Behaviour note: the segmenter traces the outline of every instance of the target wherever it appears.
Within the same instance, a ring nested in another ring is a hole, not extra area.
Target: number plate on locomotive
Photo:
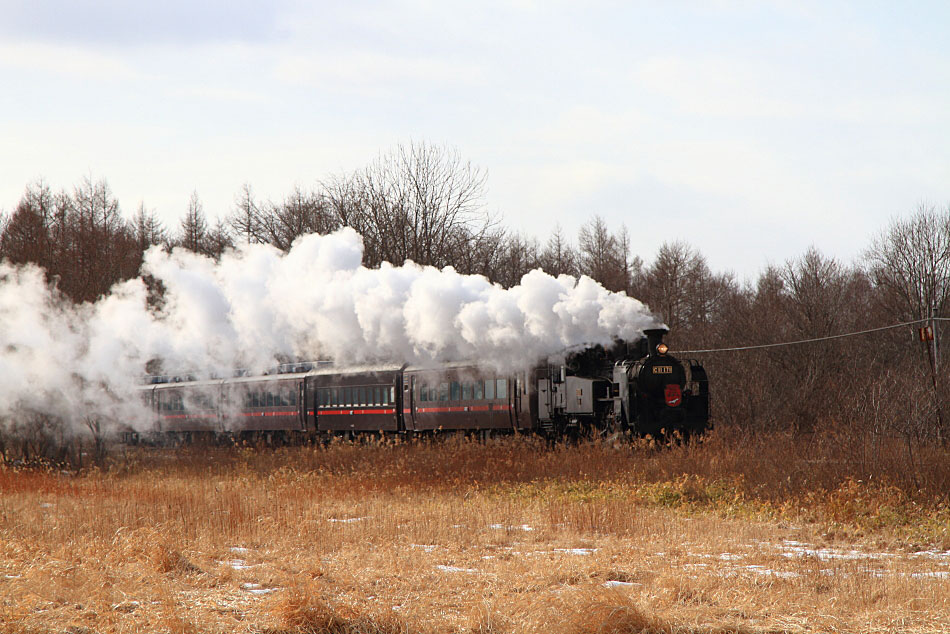
[[[653,366],[653,374],[672,374],[672,366]]]

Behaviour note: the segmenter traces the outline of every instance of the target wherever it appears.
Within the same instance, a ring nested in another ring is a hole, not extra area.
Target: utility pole
[[[919,339],[926,345],[930,367],[937,421],[937,434],[938,440],[942,443],[944,440],[944,428],[941,401],[938,386],[937,375],[939,355],[936,338],[936,322],[934,318],[934,312],[931,307],[927,326],[919,329]]]

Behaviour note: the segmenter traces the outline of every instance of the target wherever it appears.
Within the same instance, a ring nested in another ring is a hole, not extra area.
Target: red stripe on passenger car
[[[393,414],[397,413],[395,409],[355,409],[333,410],[324,410],[322,409],[318,411],[318,415],[369,415],[376,414],[378,415]]]
[[[217,418],[217,414],[181,414],[179,415],[162,415],[161,417],[164,419],[210,419]]]

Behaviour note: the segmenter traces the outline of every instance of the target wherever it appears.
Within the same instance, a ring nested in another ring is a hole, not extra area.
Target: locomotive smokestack
[[[657,328],[655,329],[648,329],[643,331],[645,336],[647,337],[647,354],[651,357],[658,356],[657,348],[662,342],[664,337],[670,330],[666,328]]]

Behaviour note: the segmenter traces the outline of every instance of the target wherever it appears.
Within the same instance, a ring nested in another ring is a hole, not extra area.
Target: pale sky
[[[504,225],[544,241],[557,221],[573,239],[580,224],[598,213],[614,228],[627,224],[634,252],[649,262],[664,240],[683,239],[706,255],[712,268],[752,278],[768,263],[782,263],[814,244],[826,254],[850,262],[893,217],[909,213],[921,203],[950,204],[950,4],[943,2],[476,2],[358,2],[336,3],[167,0],[163,2],[0,0],[0,209],[11,212],[28,184],[42,177],[55,189],[71,188],[85,176],[106,179],[129,217],[142,201],[175,228],[196,190],[211,218],[228,214],[243,183],[248,182],[260,198],[280,199],[296,185],[308,189],[327,176],[360,168],[396,144],[418,141],[449,145],[488,173],[488,209],[503,215]]]

